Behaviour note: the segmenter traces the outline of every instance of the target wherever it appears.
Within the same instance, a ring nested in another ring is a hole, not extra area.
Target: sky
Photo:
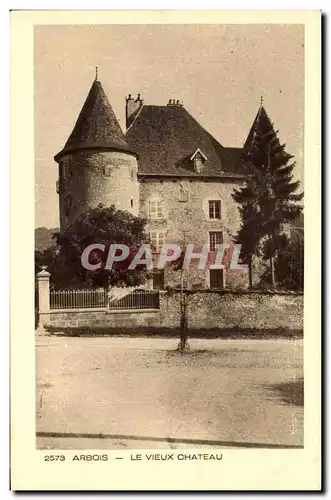
[[[304,67],[304,25],[95,25],[35,26],[34,76],[35,82],[35,226],[59,227],[58,197],[55,186],[58,175],[58,169],[53,157],[64,145],[71,132],[95,77],[95,66],[98,66],[98,76],[123,130],[125,129],[125,98],[130,92],[134,97],[140,92],[145,104],[166,105],[169,99],[182,100],[188,112],[224,146],[239,147],[243,145],[259,107],[261,96],[266,110],[288,152],[296,157],[295,177],[303,181]]]

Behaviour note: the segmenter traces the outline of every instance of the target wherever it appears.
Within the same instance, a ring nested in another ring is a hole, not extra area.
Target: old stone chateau
[[[216,244],[231,242],[239,227],[240,221],[237,207],[231,196],[234,187],[245,181],[241,170],[240,161],[243,149],[225,147],[214,138],[190,115],[181,102],[171,100],[165,105],[158,106],[145,104],[139,93],[137,97],[126,97],[126,131],[124,135],[100,82],[96,79],[93,83],[73,130],[64,147],[54,158],[59,165],[59,178],[57,186],[59,197],[61,231],[69,226],[77,216],[87,209],[101,203],[105,205],[115,204],[117,208],[148,218],[148,229],[155,252],[165,242],[191,242],[198,246],[209,243],[211,251]],[[216,288],[231,286],[238,280],[238,273],[230,270],[206,270],[194,277],[198,286]],[[154,288],[161,288],[170,280],[171,270],[155,273]],[[261,105],[246,142],[252,137],[256,121],[265,110]],[[247,277],[245,272],[241,279],[247,282]]]

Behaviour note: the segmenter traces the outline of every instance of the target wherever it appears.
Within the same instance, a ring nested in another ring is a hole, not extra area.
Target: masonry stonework
[[[209,231],[223,231],[224,242],[231,241],[237,230],[240,223],[240,218],[237,205],[231,196],[234,188],[239,184],[221,179],[214,180],[204,179],[177,179],[141,179],[140,184],[140,215],[149,219],[149,229],[166,229],[168,242],[177,242],[185,240],[201,245],[209,241],[208,237]],[[153,200],[162,200],[164,215],[161,219],[150,219],[149,203]],[[208,200],[221,200],[221,219],[210,219],[208,212]]]
[[[214,292],[206,290],[188,294],[188,324],[189,332],[200,331],[206,331],[225,332],[234,329],[239,332],[245,330],[254,330],[267,334],[271,330],[283,330],[287,332],[303,332],[303,295],[297,294],[248,293]],[[95,311],[51,311],[47,325],[54,329],[69,328],[88,328],[93,335],[100,327],[105,334],[112,331],[119,334],[123,330],[127,330],[139,328],[147,334],[151,329],[155,333],[162,334],[163,329],[178,329],[180,324],[180,292],[160,293],[160,310],[152,310],[109,312],[105,310]]]
[[[148,231],[164,232],[166,243],[175,243],[184,247],[188,243],[193,243],[199,249],[205,244],[209,244],[209,233],[215,231],[223,233],[223,244],[232,244],[240,223],[240,217],[237,205],[232,198],[233,189],[239,184],[226,179],[219,179],[215,180],[209,179],[153,179],[143,178],[140,182],[140,215],[148,220]],[[193,267],[185,275],[185,282],[197,287],[209,287],[209,264],[203,271]],[[234,276],[237,271],[229,272],[230,283],[234,283],[243,288],[247,286],[247,272],[241,272],[239,276]],[[180,280],[179,273],[174,272],[172,268],[168,266],[165,272],[165,282],[171,286],[177,286]],[[219,219],[213,219],[209,217],[209,200],[221,201],[221,215]],[[163,215],[157,219],[152,218],[150,206],[155,201],[159,201],[162,207]],[[225,284],[228,271],[224,270]]]
[[[188,322],[189,328],[204,329],[248,329],[266,330],[273,329],[300,330],[303,328],[303,295],[291,294],[246,293],[214,292],[207,291],[188,295]],[[180,295],[178,291],[163,295],[160,306],[162,319],[162,323],[171,326],[178,325],[180,320]]]
[[[97,151],[80,151],[71,155],[67,155],[62,158],[63,177],[61,181],[62,187],[60,195],[60,216],[62,229],[67,227],[81,214],[89,208],[93,208],[100,204],[107,206],[114,204],[117,209],[126,210],[137,216],[139,209],[139,187],[137,179],[137,161],[135,156],[123,152],[111,151],[107,152]]]

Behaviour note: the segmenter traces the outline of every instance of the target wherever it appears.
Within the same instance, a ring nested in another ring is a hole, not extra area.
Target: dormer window
[[[193,161],[194,171],[197,173],[201,173],[203,168],[204,163],[206,162],[207,158],[203,152],[198,148],[191,157],[190,160]]]

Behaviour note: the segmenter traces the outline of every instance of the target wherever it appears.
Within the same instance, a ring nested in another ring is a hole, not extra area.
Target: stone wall
[[[207,290],[192,293],[187,291],[188,311],[188,326],[191,331],[214,330],[219,331],[232,330],[249,330],[264,331],[281,329],[288,330],[301,330],[303,326],[303,295],[289,294],[230,292],[212,292]],[[48,317],[47,326],[58,328],[76,328],[87,327],[93,329],[103,328],[118,329],[119,334],[124,328],[130,330],[134,333],[135,328],[148,332],[149,328],[157,332],[160,327],[160,334],[165,329],[178,329],[180,322],[180,293],[176,291],[160,293],[160,310],[124,311],[108,312],[104,310],[96,311],[51,311]]]
[[[147,328],[160,325],[160,311],[150,311],[146,310],[135,312],[129,311],[121,312],[117,311],[108,312],[104,310],[100,311],[91,310],[87,311],[78,310],[76,311],[70,310],[72,311],[53,311],[48,315],[49,320],[46,325],[57,328],[87,328],[109,327],[110,329],[117,328],[133,328],[142,326]]]
[[[60,224],[62,230],[72,223],[77,217],[88,209],[96,206],[101,203],[107,206],[114,204],[117,209],[126,210],[137,216],[139,209],[139,185],[137,179],[137,161],[135,156],[126,153],[113,151],[104,152],[96,151],[81,151],[71,155],[67,155],[62,158],[64,169],[64,176],[61,183],[60,206]],[[69,199],[71,204],[69,217],[66,214],[66,205]]]
[[[240,292],[236,293],[228,292],[214,292],[207,290],[187,294],[188,308],[188,320],[189,328],[206,329],[224,329],[228,328],[249,329],[301,329],[303,325],[303,295],[293,294],[285,294]],[[180,297],[180,292],[165,294],[161,297],[161,322],[163,326],[175,327],[179,325],[180,311],[179,307]]]

